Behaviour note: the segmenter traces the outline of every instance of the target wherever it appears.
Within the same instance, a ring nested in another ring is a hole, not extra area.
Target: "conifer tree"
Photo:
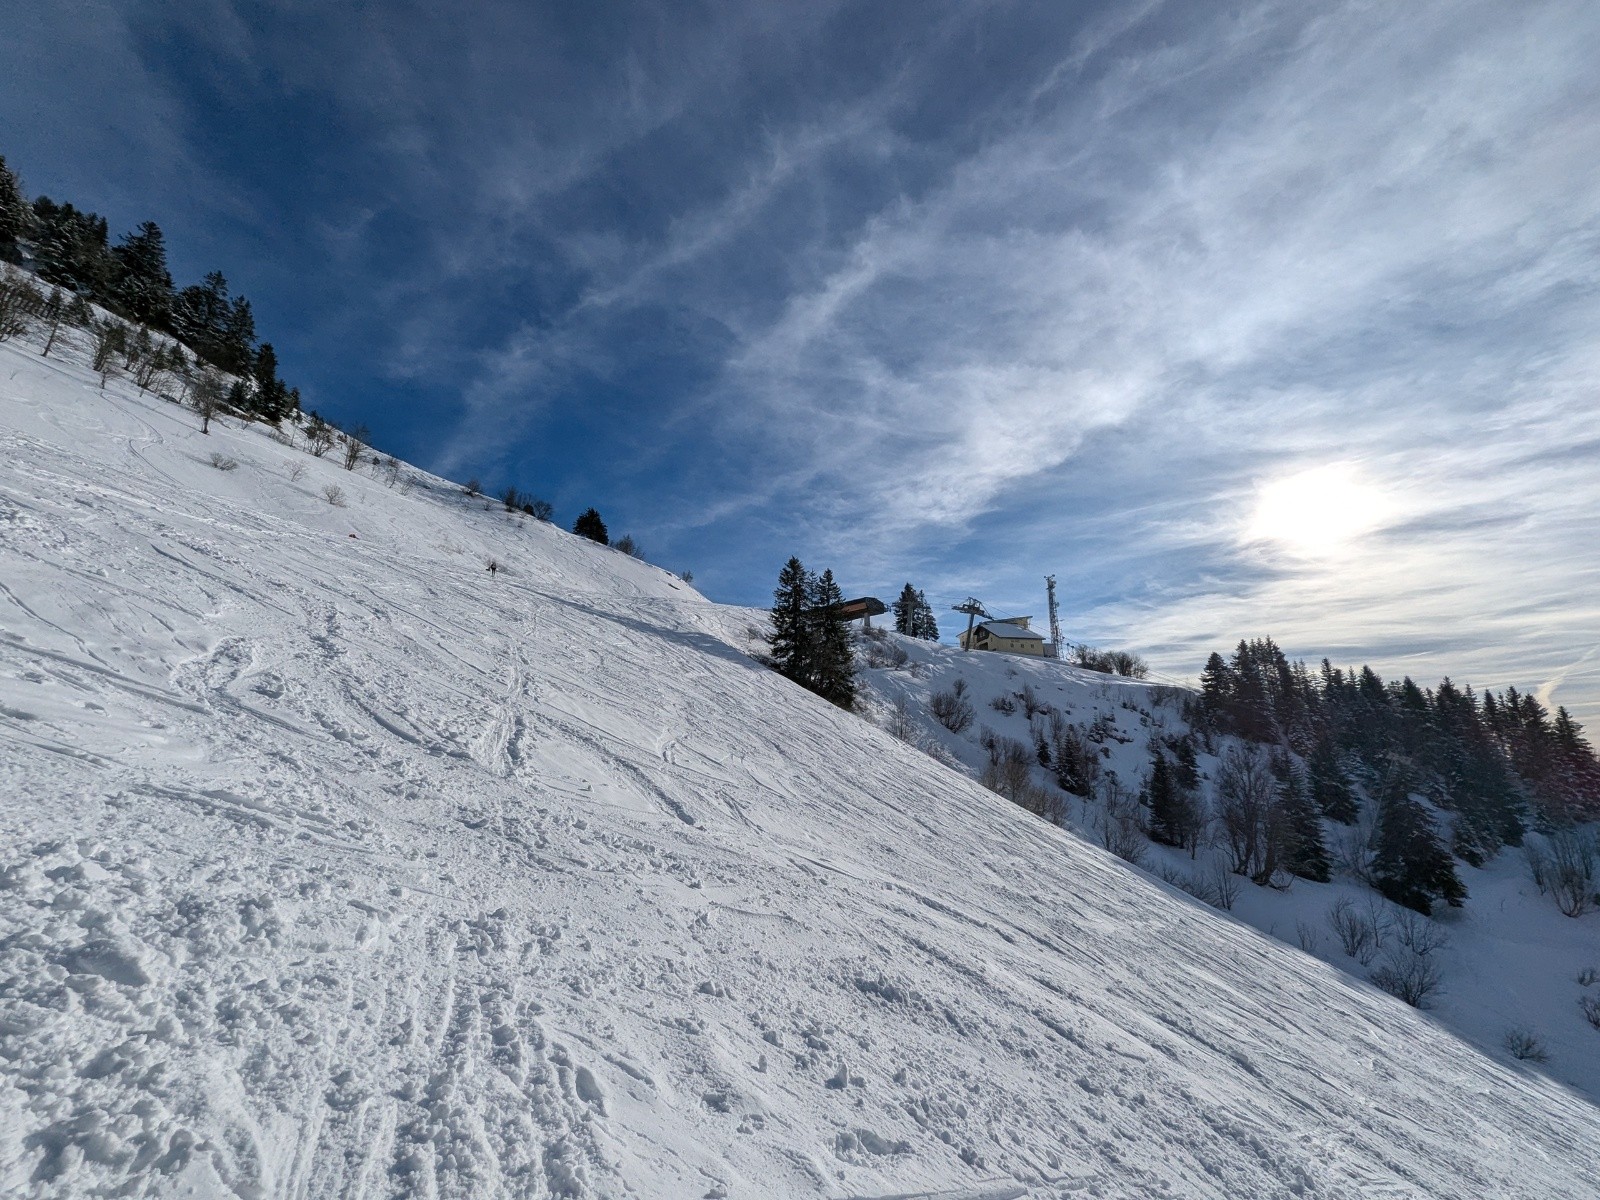
[[[603,545],[609,545],[609,535],[605,524],[597,510],[590,506],[576,520],[573,527],[573,533]]]
[[[894,632],[909,636],[916,636],[919,612],[918,603],[918,593],[908,581],[899,596],[890,607],[894,618]]]
[[[1312,799],[1307,782],[1296,765],[1286,759],[1284,773],[1280,776],[1278,802],[1282,815],[1281,824],[1284,843],[1281,862],[1284,868],[1296,876],[1319,882],[1326,882],[1331,878],[1330,861],[1324,839],[1320,815]]]
[[[1151,762],[1144,789],[1144,800],[1149,809],[1148,825],[1150,837],[1158,843],[1171,846],[1182,846],[1187,844],[1191,821],[1190,804],[1177,783],[1175,773],[1158,747],[1152,745]]]
[[[1323,815],[1342,824],[1354,824],[1359,814],[1359,810],[1355,795],[1339,762],[1337,752],[1330,738],[1324,737],[1317,741],[1307,762],[1309,791],[1313,799]]]
[[[809,687],[813,673],[814,651],[809,613],[815,582],[797,557],[791,557],[779,573],[771,616],[771,631],[768,638],[773,666],[778,672],[796,683]]]
[[[810,687],[820,696],[847,710],[853,706],[856,690],[854,656],[848,623],[840,612],[844,598],[829,568],[816,580],[808,616],[813,631],[811,637],[814,650]]]
[[[923,640],[938,641],[939,633],[936,617],[922,590],[918,589],[915,594],[915,615],[911,632],[913,636]]]
[[[276,424],[291,412],[289,392],[277,373],[277,361],[273,346],[269,343],[263,343],[255,358],[252,372],[256,386],[252,401],[256,413],[267,422]]]
[[[1430,815],[1412,795],[1413,779],[1409,771],[1395,765],[1380,798],[1374,860],[1371,869],[1375,887],[1391,901],[1427,914],[1434,899],[1442,899],[1452,906],[1460,906],[1468,894],[1455,869],[1454,860],[1441,841]]]
[[[34,225],[33,209],[26,199],[20,179],[6,164],[4,157],[0,155],[0,261],[17,262],[20,256],[18,242],[32,232]]]
[[[134,232],[127,235],[110,253],[114,264],[110,298],[130,319],[163,329],[168,328],[173,300],[173,283],[167,267],[163,233],[155,222],[146,221]]]

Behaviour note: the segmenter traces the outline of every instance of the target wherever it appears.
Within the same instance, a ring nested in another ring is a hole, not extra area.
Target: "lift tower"
[[[967,614],[969,618],[967,633],[963,650],[971,650],[971,637],[974,623],[976,616],[982,616],[986,619],[992,619],[982,604],[975,598],[969,596],[963,603],[952,607],[954,611]]]
[[[1056,580],[1054,574],[1046,576],[1051,644],[1051,656],[1058,659],[1062,658],[1061,647],[1061,632],[1059,622],[1059,613],[1056,595]]]

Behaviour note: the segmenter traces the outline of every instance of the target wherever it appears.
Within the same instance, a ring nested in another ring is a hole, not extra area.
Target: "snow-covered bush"
[[[238,461],[219,452],[213,452],[210,456],[209,461],[211,466],[223,472],[229,472],[235,470],[239,465]]]

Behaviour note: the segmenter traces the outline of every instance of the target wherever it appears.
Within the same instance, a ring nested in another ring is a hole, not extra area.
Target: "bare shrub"
[[[103,387],[116,369],[115,356],[126,348],[127,342],[126,330],[121,322],[113,319],[100,319],[92,322],[90,326],[92,353],[91,364],[93,369],[101,375],[101,381]]]
[[[1360,826],[1341,826],[1335,829],[1329,841],[1330,855],[1334,869],[1348,877],[1370,884],[1369,862],[1370,858],[1370,831]]]
[[[1017,693],[1017,698],[1020,702],[1026,715],[1030,721],[1049,706],[1044,702],[1040,700],[1031,684],[1024,684],[1023,688]]]
[[[929,700],[929,709],[934,718],[949,731],[956,734],[964,733],[972,724],[975,715],[972,703],[967,697],[968,687],[963,679],[957,679],[948,690],[935,693]]]
[[[1596,904],[1596,892],[1600,882],[1597,878],[1597,860],[1600,856],[1594,833],[1571,830],[1564,830],[1549,835],[1549,885],[1560,911],[1566,916],[1576,918],[1589,911]]]
[[[323,457],[333,446],[337,438],[337,434],[333,427],[318,415],[313,414],[305,428],[306,448],[315,457]]]
[[[1438,922],[1411,909],[1398,909],[1390,919],[1390,929],[1399,945],[1420,956],[1427,956],[1449,945],[1449,935]]]
[[[267,433],[268,437],[275,442],[286,447],[293,448],[295,441],[292,427],[276,426],[268,428]]]
[[[1226,863],[1220,860],[1213,860],[1204,875],[1196,877],[1196,895],[1205,902],[1224,911],[1232,911],[1241,890],[1241,878],[1231,871]]]
[[[476,498],[481,492],[481,483],[477,478],[471,478],[463,486],[463,491],[466,496],[470,498]]]
[[[1340,897],[1328,910],[1327,921],[1344,952],[1364,965],[1370,963],[1377,952],[1377,933],[1370,919],[1358,911],[1352,901],[1346,897]]]
[[[1320,932],[1310,923],[1301,920],[1296,922],[1296,928],[1297,940],[1300,948],[1307,953],[1315,954],[1320,944]]]
[[[511,486],[504,489],[500,498],[506,512],[515,512],[520,508],[522,501],[520,492],[516,487]]]
[[[996,711],[1009,715],[1016,712],[1016,703],[1010,696],[998,695],[991,699],[991,707]]]
[[[394,488],[400,480],[402,464],[395,456],[385,456],[380,465],[381,475],[387,487]]]
[[[1580,998],[1579,1003],[1580,1009],[1588,1023],[1596,1029],[1600,1031],[1600,996],[1585,996]]]
[[[1034,758],[1029,745],[1012,738],[996,737],[987,743],[988,758],[980,779],[984,786],[1014,801],[1018,800],[1030,783]]]
[[[1147,851],[1147,838],[1142,820],[1142,811],[1136,794],[1121,784],[1113,774],[1102,777],[1099,792],[1101,810],[1097,817],[1097,825],[1103,847],[1118,857],[1135,865],[1142,861]]]
[[[238,461],[219,452],[213,452],[209,458],[210,465],[221,471],[228,472],[235,470],[239,466]]]
[[[224,390],[220,373],[209,367],[201,369],[194,381],[191,393],[191,402],[201,419],[201,432],[209,435],[209,424],[216,419],[224,401]]]
[[[1576,977],[1576,982],[1583,987],[1588,987],[1600,981],[1600,968],[1590,966],[1582,969]]]
[[[346,507],[346,499],[342,488],[334,484],[329,484],[323,488],[322,494],[329,504],[336,507]]]
[[[1383,962],[1370,973],[1371,982],[1415,1008],[1426,1008],[1431,997],[1442,989],[1442,970],[1432,956],[1418,953],[1404,946],[1396,945],[1385,953]]]
[[[291,481],[298,481],[305,475],[306,469],[305,464],[298,462],[288,462],[284,464],[286,472]]]
[[[642,548],[630,534],[625,534],[611,544],[613,548],[633,558],[644,559],[644,553]],[[531,506],[526,510],[531,511]]]
[[[1506,1032],[1503,1043],[1508,1052],[1518,1060],[1544,1063],[1549,1060],[1549,1053],[1541,1041],[1529,1030],[1519,1027],[1514,1027]]]
[[[903,693],[899,693],[895,697],[885,721],[884,728],[892,736],[905,743],[916,744],[916,725],[909,702]]]
[[[878,630],[867,631],[881,636],[865,638],[862,646],[863,658],[868,668],[897,670],[905,667],[909,661],[909,655],[901,646],[890,640]]]
[[[1266,756],[1255,749],[1235,746],[1224,757],[1217,779],[1217,812],[1220,834],[1230,859],[1230,869],[1238,874],[1256,876],[1266,872],[1269,858],[1269,824],[1277,789]]]
[[[538,521],[548,522],[552,519],[554,510],[552,503],[540,498],[534,497],[532,498],[524,498],[523,511]]]
[[[342,434],[343,446],[342,466],[348,471],[353,471],[360,461],[364,447],[365,439],[370,435],[366,426],[358,424]]]

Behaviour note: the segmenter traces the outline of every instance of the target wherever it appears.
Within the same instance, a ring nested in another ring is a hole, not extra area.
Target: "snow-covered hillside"
[[[9,1195],[782,1197],[786,1196],[1559,1197],[1593,1199],[1600,1176],[1600,1110],[1548,1078],[1487,1057],[1393,999],[1185,899],[873,727],[791,686],[741,653],[741,623],[662,571],[422,479],[408,490],[232,426],[201,436],[191,413],[7,342],[0,354],[0,1052],[0,1192]]]
[[[1549,1058],[1536,1068],[1600,1101],[1600,1033],[1585,1018],[1579,1000],[1600,992],[1600,913],[1591,911],[1578,921],[1562,915],[1551,897],[1539,894],[1521,851],[1507,850],[1481,868],[1458,864],[1471,898],[1458,910],[1439,904],[1434,932],[1445,943],[1429,954],[1440,972],[1440,986],[1426,1001],[1430,1015],[1494,1055],[1510,1060],[1505,1041],[1513,1031],[1532,1035]],[[905,662],[863,671],[864,706],[886,729],[899,725],[907,741],[979,778],[989,757],[980,743],[985,730],[1029,744],[1043,719],[1030,720],[1020,697],[1026,692],[1082,729],[1100,722],[1104,732],[1093,741],[1106,769],[1135,792],[1149,768],[1151,741],[1186,731],[1181,692],[1173,687],[1098,674],[1058,662],[998,654],[971,653],[888,633],[884,640]],[[1327,884],[1298,879],[1286,890],[1261,887],[1234,876],[1230,914],[1363,980],[1385,965],[1384,947],[1365,947],[1357,957],[1345,953],[1328,917],[1331,909],[1346,900],[1359,915],[1376,914],[1376,926],[1388,929],[1415,919],[1346,871]],[[1144,869],[1218,900],[1209,882],[1227,871],[1222,850],[1203,844],[1196,856],[1137,837],[1131,844]],[[1104,842],[1105,805],[1061,794],[1045,771],[1036,769],[1036,780],[1063,801],[1065,824],[1096,845]],[[975,715],[971,727],[958,735],[943,727],[929,712],[930,698],[964,680]],[[1329,841],[1361,839],[1371,831],[1327,823]],[[1215,777],[1218,759],[1200,750],[1202,774]],[[1219,751],[1236,740],[1223,737]]]

